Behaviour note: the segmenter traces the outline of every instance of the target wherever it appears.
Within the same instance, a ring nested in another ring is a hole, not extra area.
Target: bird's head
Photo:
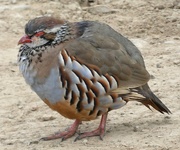
[[[44,16],[42,17],[38,17],[29,21],[25,26],[25,35],[19,40],[18,44],[21,44],[26,45],[31,48],[36,48],[48,45],[55,45],[63,42],[70,39],[68,38],[71,38],[71,28],[68,24],[68,23],[62,20],[56,19],[52,17]]]

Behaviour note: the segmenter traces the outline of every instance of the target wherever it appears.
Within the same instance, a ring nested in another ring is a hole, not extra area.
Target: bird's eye
[[[39,37],[45,34],[43,31],[39,31],[41,32],[38,32],[34,35],[37,37]]]

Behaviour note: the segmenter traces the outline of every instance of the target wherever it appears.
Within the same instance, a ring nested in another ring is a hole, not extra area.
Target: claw
[[[105,135],[101,136],[102,135],[98,136],[101,138],[99,139],[103,141],[103,136]]]
[[[64,136],[61,140],[61,142],[65,141],[65,140]]]

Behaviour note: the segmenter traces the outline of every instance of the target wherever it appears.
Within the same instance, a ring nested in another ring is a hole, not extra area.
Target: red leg
[[[76,132],[78,128],[79,124],[81,124],[81,121],[77,120],[75,120],[75,121],[67,131],[62,132],[58,132],[54,134],[47,137],[43,137],[42,140],[46,140],[44,141],[51,140],[61,138],[62,138],[62,141],[67,139],[73,136]]]
[[[95,130],[90,132],[85,132],[79,135],[75,140],[76,141],[86,137],[97,136],[99,136],[102,141],[105,133],[106,124],[107,116],[108,113],[105,114],[103,114],[101,120],[99,127]]]

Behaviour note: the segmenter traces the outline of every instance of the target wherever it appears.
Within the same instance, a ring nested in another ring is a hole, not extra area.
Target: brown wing
[[[146,71],[144,61],[141,53],[133,43],[114,30],[106,24],[96,22],[88,21],[84,21],[76,24],[78,28],[81,37],[70,43],[66,47],[69,53],[73,55],[85,63],[91,64],[95,65],[100,68],[101,72],[104,74],[108,73],[117,76],[120,80],[120,88],[113,92],[118,92],[118,94],[122,94],[126,95],[121,88],[132,87],[128,90],[131,95],[127,94],[127,101],[132,100],[136,100],[142,103],[149,108],[151,106],[162,113],[166,112],[167,113],[171,113],[169,109],[156,97],[150,89],[147,83],[150,77],[148,72]],[[132,88],[133,87],[138,87],[136,88]]]
[[[81,61],[87,64],[90,64],[95,65],[100,68],[100,71],[104,74],[109,73],[107,74],[113,75],[119,78],[120,80],[120,87],[124,88],[129,87],[137,87],[143,85],[148,82],[149,78],[149,74],[146,69],[145,70],[144,64],[141,64],[129,54],[123,45],[113,38],[108,36],[102,35],[97,33],[93,33],[92,35],[81,37],[74,40],[68,43],[65,47],[69,54],[74,56]],[[143,57],[139,54],[140,60]]]

